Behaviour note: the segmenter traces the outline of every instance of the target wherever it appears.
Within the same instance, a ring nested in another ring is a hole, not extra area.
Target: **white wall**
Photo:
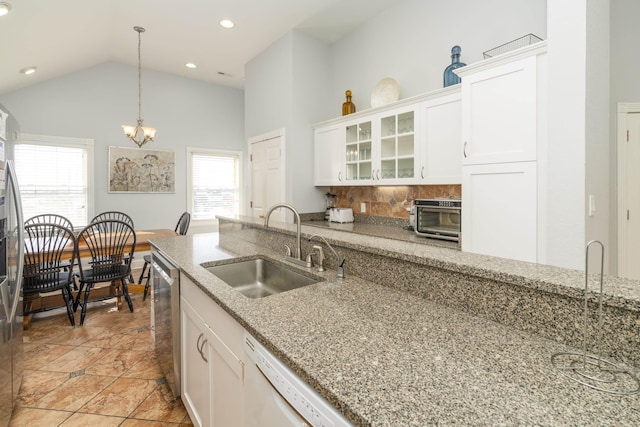
[[[301,212],[316,212],[324,209],[324,200],[321,191],[313,186],[313,136],[311,125],[322,119],[322,112],[327,104],[328,46],[297,31],[292,31],[250,61],[245,67],[245,127],[248,138],[267,133],[281,128],[285,128],[286,189],[284,202],[291,203]]]
[[[121,124],[135,124],[138,114],[136,67],[113,63],[105,63],[94,67],[0,96],[0,100],[18,119],[23,133],[94,139],[95,147],[95,211],[122,210],[132,215],[137,229],[173,228],[181,212],[186,211],[186,166],[185,159],[187,146],[204,147],[246,151],[244,140],[243,90],[213,85],[158,72],[143,70],[142,115],[146,125],[156,127],[158,131],[155,141],[147,144],[144,148],[176,151],[176,194],[108,194],[108,146],[137,147],[123,136]]]
[[[615,192],[615,180],[610,181],[610,141],[609,116],[610,100],[610,0],[588,0],[587,5],[586,49],[586,122],[585,137],[586,159],[585,184],[586,242],[593,240],[600,240],[606,248],[604,266],[605,272],[609,272],[609,260],[615,240],[615,234],[610,235],[609,224],[616,217],[610,215],[611,197]],[[595,212],[589,215],[589,196],[595,200]],[[600,259],[590,260],[592,269],[600,265]],[[615,150],[611,152],[615,156]]]
[[[487,0],[479,1],[457,0],[405,0],[381,13],[336,43],[331,47],[332,57],[331,74],[332,86],[330,91],[334,106],[323,120],[338,116],[346,88],[352,90],[354,102],[358,112],[370,108],[371,91],[377,82],[384,77],[394,78],[400,86],[400,98],[405,98],[434,90],[443,87],[443,71],[451,62],[451,49],[455,44],[462,47],[461,62],[468,64],[483,60],[483,52],[530,33],[546,40],[546,0]]]

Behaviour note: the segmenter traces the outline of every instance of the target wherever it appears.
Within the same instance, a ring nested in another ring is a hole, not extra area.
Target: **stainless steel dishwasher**
[[[162,372],[175,396],[180,396],[181,392],[180,373],[181,360],[180,351],[180,270],[172,264],[157,252],[153,251],[151,255],[151,276],[153,293],[152,316],[153,314],[152,331],[155,337],[155,350]]]

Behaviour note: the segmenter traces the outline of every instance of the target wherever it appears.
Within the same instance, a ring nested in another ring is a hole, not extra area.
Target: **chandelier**
[[[141,116],[141,33],[145,32],[145,28],[137,26],[132,27],[138,34],[138,117],[136,126],[122,125],[125,135],[140,147],[154,139],[156,131],[156,129],[151,127],[143,127],[143,120]]]

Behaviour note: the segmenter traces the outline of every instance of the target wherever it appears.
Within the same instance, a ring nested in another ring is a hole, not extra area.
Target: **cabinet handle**
[[[379,181],[380,179],[380,172],[379,168],[376,172],[377,178]]]
[[[463,148],[463,152],[464,158],[467,158],[466,148],[467,146],[467,141],[465,141],[464,144]]]
[[[201,352],[200,340],[203,338],[204,334],[202,333],[198,336],[197,340],[196,347],[198,351],[198,352],[202,353]]]
[[[422,166],[421,171],[421,178],[424,179],[424,166]]]
[[[341,170],[338,174],[338,179],[341,183],[342,179],[342,175]]]
[[[205,334],[201,333],[198,338],[197,341],[196,346],[199,353],[202,359],[207,363],[208,363],[208,361],[204,355],[203,350],[207,342],[207,338],[206,340],[205,338],[201,345],[200,340],[205,336],[203,335]]]
[[[206,339],[202,342],[202,346],[200,352],[201,358],[205,361],[203,362],[208,363],[208,361],[204,354],[204,349],[208,341]]]

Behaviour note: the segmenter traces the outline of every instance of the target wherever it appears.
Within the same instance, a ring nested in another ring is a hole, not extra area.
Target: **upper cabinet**
[[[465,70],[462,82],[462,94],[464,101],[462,105],[462,119],[463,165],[524,161],[536,160],[537,125],[537,65],[536,56],[530,56],[466,75],[471,70]]]
[[[435,98],[424,102],[419,105],[417,112],[421,128],[422,142],[420,146],[420,167],[418,173],[419,183],[436,185],[443,184],[461,184],[461,96],[459,91],[451,94]]]
[[[455,86],[420,96],[318,124],[314,127],[315,143],[315,185],[382,185],[455,184],[460,183],[460,88]],[[340,160],[336,155],[337,150],[342,152]],[[343,147],[338,150],[334,147]]]
[[[376,153],[379,158],[377,165],[378,171],[375,176],[382,183],[390,182],[395,184],[414,183],[416,176],[416,155],[415,106],[381,114],[376,119],[380,129],[379,144],[376,148]]]
[[[323,186],[340,185],[344,183],[344,169],[345,159],[343,154],[344,148],[344,136],[343,127],[335,125],[330,127],[319,128],[314,130],[314,185],[319,186]]]
[[[343,161],[346,166],[345,177],[345,184],[349,184],[360,181],[370,181],[376,178],[373,175],[374,171],[372,167],[372,123],[369,119],[368,121],[357,121],[349,123],[342,127],[342,131],[345,136],[345,145],[342,151]]]

